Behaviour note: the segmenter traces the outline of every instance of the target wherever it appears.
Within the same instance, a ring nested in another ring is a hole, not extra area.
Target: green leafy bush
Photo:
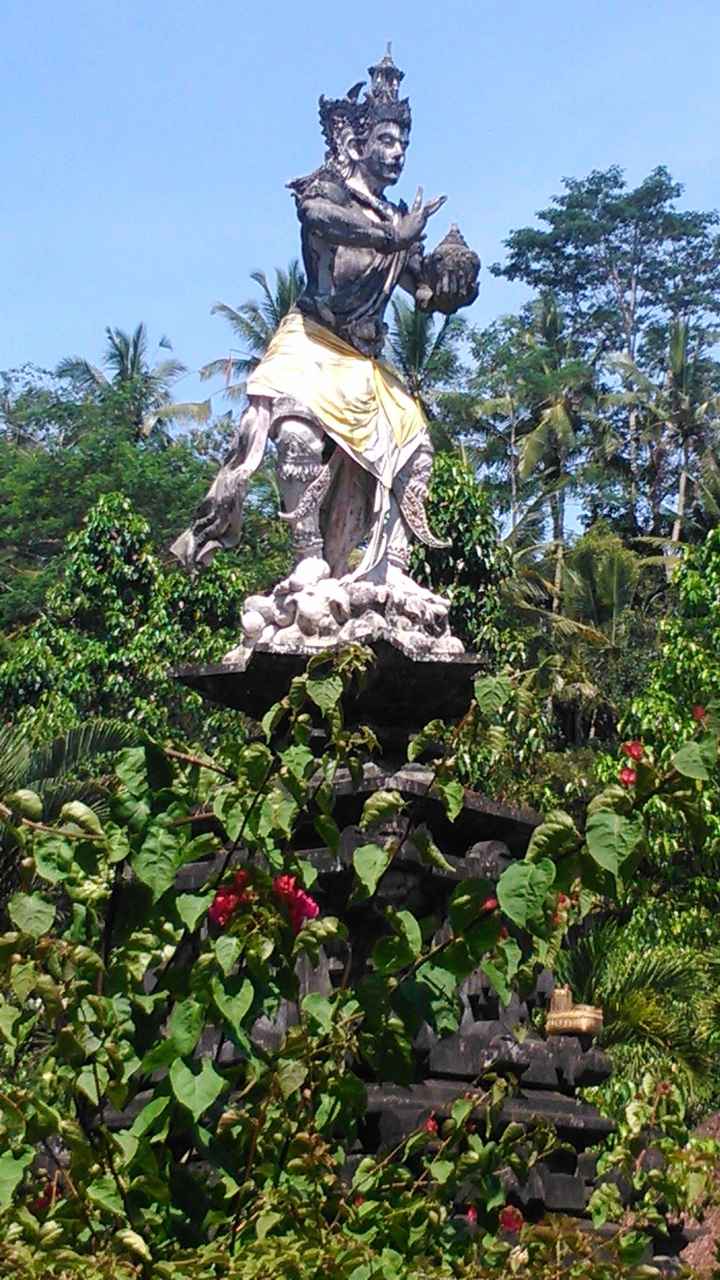
[[[315,867],[295,851],[294,832],[312,827],[331,850],[338,845],[331,784],[341,766],[354,776],[373,745],[372,734],[343,724],[342,692],[366,667],[370,654],[350,649],[333,660],[315,659],[263,721],[264,737],[218,759],[159,749],[151,740],[119,753],[111,815],[105,820],[78,800],[65,805],[56,822],[44,822],[4,798],[0,818],[22,847],[21,885],[8,904],[7,930],[0,937],[0,1028],[6,1063],[1,1099],[0,1210],[6,1221],[0,1264],[30,1278],[47,1258],[46,1275],[72,1275],[79,1256],[107,1260],[106,1276],[123,1276],[123,1256],[145,1277],[264,1276],[272,1265],[299,1277],[447,1276],[554,1275],[560,1259],[584,1255],[592,1280],[631,1271],[648,1243],[642,1226],[657,1223],[664,1184],[645,1199],[602,1258],[574,1224],[530,1228],[507,1200],[501,1173],[508,1168],[520,1178],[558,1143],[552,1131],[496,1124],[509,1084],[499,1079],[480,1080],[440,1118],[430,1116],[393,1149],[346,1166],[365,1107],[366,1078],[406,1083],[414,1076],[412,1040],[423,1020],[445,1035],[460,1025],[459,984],[479,966],[504,1001],[557,952],[586,880],[607,890],[630,871],[644,837],[644,812],[650,790],[676,785],[650,767],[633,794],[610,789],[590,813],[584,835],[563,813],[553,813],[535,833],[525,861],[512,863],[494,887],[477,879],[458,883],[449,902],[450,934],[435,941],[437,922],[388,905],[369,971],[353,984],[302,994],[298,974],[325,949],[346,955],[346,929],[340,918],[322,913],[313,895]],[[368,840],[354,852],[353,903],[369,902],[407,839],[429,865],[444,865],[441,850],[418,836],[400,793],[385,790],[368,798],[359,822]],[[448,736],[430,782],[452,821],[462,805],[454,751],[463,728]],[[300,1015],[274,1042],[252,1035],[257,1019],[274,1017],[289,999]],[[706,1179],[683,1180],[679,1165],[672,1206],[700,1207],[706,1194]],[[466,719],[501,707],[505,689],[484,679]],[[310,746],[319,717],[324,721],[329,744],[321,754]],[[682,1167],[694,1175],[710,1171],[710,1151]],[[376,829],[391,817],[402,834],[382,839]],[[194,863],[191,886],[177,885],[178,872]]]
[[[237,640],[239,605],[256,579],[227,560],[217,560],[206,572],[191,580],[180,568],[165,568],[151,548],[149,526],[119,494],[111,494],[101,498],[87,516],[81,531],[69,538],[63,578],[48,592],[42,617],[14,638],[4,661],[0,662],[0,696],[6,713],[48,738],[80,723],[89,716],[123,717],[158,735],[172,732],[191,741],[201,733],[212,741],[213,730],[229,722],[227,717],[209,718],[199,696],[184,692],[170,672],[185,663],[218,660]]]
[[[469,650],[481,655],[490,671],[510,663],[519,664],[523,650],[516,626],[507,615],[501,592],[501,584],[512,575],[512,561],[509,551],[500,544],[490,501],[478,482],[474,470],[463,456],[453,453],[438,453],[434,460],[428,507],[431,526],[439,537],[451,539],[452,545],[443,549],[431,549],[419,544],[413,550],[412,571],[416,578],[451,601],[450,625]]]

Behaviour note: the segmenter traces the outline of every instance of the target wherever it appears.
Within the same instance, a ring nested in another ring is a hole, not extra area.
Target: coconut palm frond
[[[547,416],[543,416],[537,426],[523,437],[520,446],[519,466],[518,471],[521,479],[527,479],[536,468],[548,450],[552,437],[552,426]]]
[[[245,401],[246,397],[246,382],[242,381],[231,385],[225,388],[223,393],[226,398],[231,401]]]
[[[388,343],[388,358],[401,374],[411,392],[420,402],[428,417],[434,418],[433,403],[438,391],[459,374],[461,367],[458,345],[465,329],[465,322],[457,316],[446,317],[437,329],[435,316],[400,299],[392,302],[392,321]]]
[[[72,380],[82,390],[89,394],[108,386],[108,379],[102,371],[85,359],[77,356],[71,356],[61,360],[56,367],[55,376]]]
[[[657,385],[643,373],[631,358],[624,353],[619,352],[608,355],[608,365],[616,371],[636,388],[638,393],[647,399],[654,400],[658,392]]]
[[[249,357],[243,358],[230,355],[216,359],[201,367],[199,371],[200,378],[205,381],[215,377],[223,377],[227,386],[233,384],[237,378],[245,377],[256,368],[260,359],[256,357]]]
[[[251,354],[262,354],[267,348],[274,332],[274,327],[267,320],[257,302],[246,302],[239,310],[220,303],[215,304],[212,309],[212,313],[222,315],[231,325],[234,332]]]
[[[173,403],[155,408],[145,415],[139,428],[139,433],[145,437],[149,437],[161,422],[182,422],[205,423],[210,419],[212,410],[212,402],[209,397],[206,401],[196,402]]]
[[[226,381],[225,395],[235,399],[244,397],[244,386],[238,390],[234,383],[236,377],[245,378],[255,368],[266,351],[281,321],[294,306],[305,286],[305,279],[298,261],[293,259],[286,269],[276,267],[274,291],[265,272],[257,270],[251,273],[251,279],[258,285],[262,298],[249,300],[236,308],[222,302],[215,302],[210,313],[222,316],[229,324],[244,348],[244,354],[237,356],[233,354],[210,361],[200,370],[200,376],[204,379],[222,375]]]
[[[160,362],[151,369],[150,375],[154,383],[160,388],[164,388],[188,372],[187,367],[181,361],[173,359],[168,359]]]

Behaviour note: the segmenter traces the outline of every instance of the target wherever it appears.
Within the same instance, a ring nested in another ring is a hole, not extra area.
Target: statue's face
[[[374,185],[380,188],[397,183],[404,167],[405,156],[409,142],[409,132],[395,121],[381,121],[372,127],[358,161]]]

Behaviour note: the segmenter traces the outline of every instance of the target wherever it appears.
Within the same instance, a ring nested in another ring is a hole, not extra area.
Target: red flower
[[[497,909],[498,905],[498,901],[496,897],[488,897],[482,904],[481,910],[485,912],[491,912]]]
[[[48,1181],[43,1188],[40,1194],[35,1200],[31,1202],[31,1208],[35,1214],[44,1213],[52,1207],[53,1203],[62,1198],[64,1193],[61,1187],[55,1183]]]
[[[249,873],[245,869],[240,869],[234,874],[232,883],[220,885],[208,911],[208,918],[222,929],[226,928],[232,917],[240,905],[247,903],[251,900],[251,892],[247,887],[250,881]]]
[[[476,1207],[473,1204],[466,1207],[466,1217],[469,1224],[474,1225],[478,1222],[478,1215]]]
[[[241,896],[241,900],[247,900],[248,895],[245,891],[250,881],[249,873],[245,869],[240,869],[234,873],[233,884],[235,889]]]
[[[500,930],[499,937],[500,940],[506,940],[510,936],[507,927],[503,925]]]
[[[566,909],[570,902],[570,900],[567,895],[561,892],[558,896],[557,901],[557,905],[559,909]]]
[[[425,1121],[422,1127],[423,1127],[424,1131],[434,1135],[438,1133],[439,1126],[437,1121],[433,1115],[430,1115]]]
[[[208,918],[222,929],[226,928],[241,901],[241,895],[230,886],[220,886],[217,891],[208,911]]]
[[[358,1207],[365,1203],[365,1197],[361,1194],[356,1194],[353,1200],[354,1205]]]
[[[618,777],[623,786],[634,786],[637,780],[637,774],[636,770],[628,767],[624,767],[619,772]]]
[[[524,1217],[520,1210],[513,1206],[506,1205],[499,1214],[499,1225],[505,1231],[512,1234],[518,1233],[524,1224]]]
[[[642,760],[645,754],[643,744],[638,740],[632,740],[622,744],[621,748],[622,752],[630,758],[636,761]]]
[[[692,707],[692,716],[695,721],[699,723],[703,722],[707,714],[706,708],[699,704],[697,704]]]
[[[273,881],[273,892],[288,912],[291,926],[297,934],[307,920],[317,918],[320,909],[318,903],[302,889],[297,886],[296,877],[287,874],[276,877]]]

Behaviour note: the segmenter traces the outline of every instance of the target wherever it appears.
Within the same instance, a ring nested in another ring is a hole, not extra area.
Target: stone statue
[[[242,613],[243,644],[227,658],[245,659],[253,648],[303,651],[345,641],[386,637],[410,653],[453,654],[463,649],[447,628],[448,602],[416,584],[407,573],[412,535],[431,547],[441,545],[429,529],[425,506],[432,456],[427,424],[420,408],[382,358],[387,331],[384,314],[396,284],[411,294],[422,309],[449,314],[475,300],[480,262],[455,227],[429,257],[422,252],[426,225],[446,197],[424,201],[421,188],[411,207],[385,199],[385,189],[397,182],[403,170],[411,123],[409,102],[397,93],[404,74],[395,66],[389,51],[369,72],[370,86],[362,97],[363,81],[338,100],[320,99],[320,120],[327,147],[324,164],[311,174],[290,183],[300,223],[307,285],[294,310],[283,320],[262,361],[247,381],[248,403],[224,464],[189,528],[173,545],[173,553],[190,569],[207,561],[217,549],[238,543],[245,492],[271,441],[275,444],[283,517],[291,523],[296,561],[294,572],[267,597],[249,597]],[[349,567],[352,551],[360,561]]]

